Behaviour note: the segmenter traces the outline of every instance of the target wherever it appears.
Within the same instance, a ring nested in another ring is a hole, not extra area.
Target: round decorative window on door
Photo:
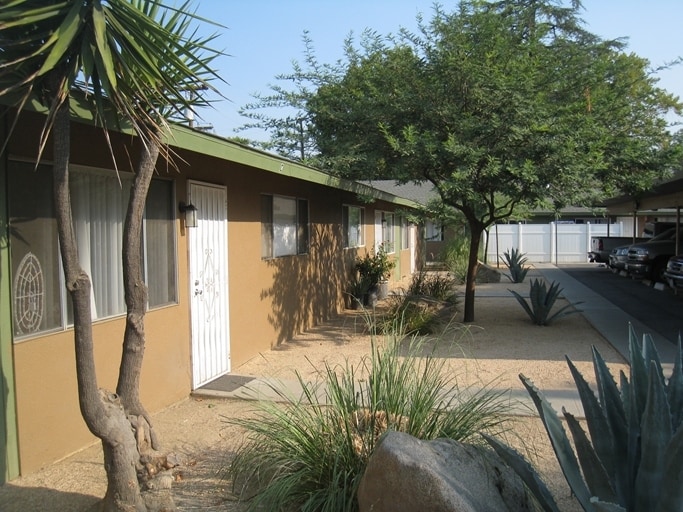
[[[14,308],[13,313],[17,334],[29,334],[39,330],[44,314],[45,289],[42,269],[39,261],[35,255],[29,252],[22,259],[17,269],[14,281],[13,291],[14,297]]]

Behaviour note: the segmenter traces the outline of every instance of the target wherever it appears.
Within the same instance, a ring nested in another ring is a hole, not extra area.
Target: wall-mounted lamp
[[[189,203],[179,202],[179,211],[185,215],[185,228],[192,228],[197,227],[197,208],[193,204]]]

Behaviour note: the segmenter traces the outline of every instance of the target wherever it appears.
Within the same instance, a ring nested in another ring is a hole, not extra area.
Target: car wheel
[[[651,278],[653,283],[661,282],[665,282],[664,271],[665,273],[667,263],[667,259],[657,259],[652,267]]]

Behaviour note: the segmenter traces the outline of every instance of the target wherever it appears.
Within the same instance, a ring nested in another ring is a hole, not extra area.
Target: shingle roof
[[[438,194],[431,183],[427,182],[416,183],[412,182],[400,184],[394,180],[370,180],[361,182],[374,188],[402,198],[411,200],[420,204],[425,205],[430,201],[439,198]]]

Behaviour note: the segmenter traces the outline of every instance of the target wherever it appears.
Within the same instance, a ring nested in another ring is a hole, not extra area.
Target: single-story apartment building
[[[404,213],[418,206],[415,202],[358,182],[336,178],[313,168],[182,126],[174,126],[168,144],[174,155],[174,166],[160,160],[149,192],[144,220],[144,269],[150,297],[146,319],[146,350],[140,387],[142,401],[151,413],[185,398],[195,389],[341,311],[356,257],[382,244],[396,261],[393,280],[409,277],[422,259],[417,226],[410,223]],[[94,442],[85,425],[78,407],[72,324],[73,312],[64,288],[53,207],[50,146],[37,166],[37,143],[44,120],[41,112],[25,112],[7,141],[12,113],[4,112],[0,125],[6,148],[0,159],[0,426],[0,476],[4,481],[33,472]],[[96,367],[101,388],[115,389],[126,317],[120,263],[122,231],[130,181],[139,150],[139,140],[129,133],[109,132],[119,172],[115,170],[103,130],[90,123],[86,111],[75,104],[71,138],[71,199],[82,267],[91,275]]]

